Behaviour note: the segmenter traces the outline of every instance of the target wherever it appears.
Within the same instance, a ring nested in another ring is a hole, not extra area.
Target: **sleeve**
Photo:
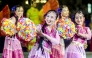
[[[60,37],[58,33],[58,31],[56,34],[56,38],[53,38],[51,42],[52,42],[52,45],[59,44],[60,44]]]
[[[52,43],[52,45],[60,44],[60,37],[57,31],[56,33],[56,38],[50,36],[46,34],[43,35]]]
[[[40,24],[36,25],[36,30],[41,30],[42,26],[43,25]]]
[[[87,26],[87,34],[85,34],[85,35],[88,41],[89,40],[91,39],[91,34],[92,36],[91,31]]]

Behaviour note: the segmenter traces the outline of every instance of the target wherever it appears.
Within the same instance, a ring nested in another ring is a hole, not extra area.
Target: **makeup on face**
[[[15,13],[18,17],[24,16],[23,15],[23,11],[24,13],[23,7],[17,7]]]
[[[82,13],[76,13],[75,17],[75,21],[77,25],[83,25],[84,21],[84,17]]]
[[[50,12],[46,15],[45,20],[47,24],[48,25],[53,25],[55,23],[56,19],[56,14],[54,12]]]
[[[65,17],[68,17],[69,15],[69,11],[68,7],[63,7],[62,10],[61,15]]]

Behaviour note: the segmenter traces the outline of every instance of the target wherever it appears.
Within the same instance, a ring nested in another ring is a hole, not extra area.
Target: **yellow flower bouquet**
[[[4,18],[2,22],[1,31],[3,31],[4,34],[7,35],[11,36],[15,34],[15,32],[14,32],[16,28],[16,27],[12,20]]]

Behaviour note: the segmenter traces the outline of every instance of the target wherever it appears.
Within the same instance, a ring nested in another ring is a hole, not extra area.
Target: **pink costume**
[[[23,51],[22,50],[20,41],[15,37],[17,36],[10,37],[6,36],[5,39],[4,48],[2,56],[2,58],[24,58]]]
[[[91,39],[90,48],[91,53],[92,51],[92,29],[91,31]]]
[[[24,58],[23,52],[22,49],[20,41],[17,39],[19,39],[16,34],[14,36],[10,37],[6,36],[5,39],[4,47],[3,51],[2,58]]]
[[[66,49],[66,53],[65,58],[86,58],[86,54],[84,48],[84,43],[88,41],[86,40],[90,40],[91,38],[91,32],[89,28],[87,27],[83,27],[77,26],[77,27],[79,31],[79,32],[86,36],[86,38],[80,37],[79,36],[75,34],[74,38],[73,36],[73,41],[72,42]]]
[[[39,36],[37,37],[37,43],[34,46],[30,52],[28,58],[51,58],[50,55],[52,56],[53,52],[52,52],[53,50],[52,50],[52,46],[54,46],[54,45],[60,45],[55,43],[53,40],[51,43],[49,40],[47,40],[46,38],[44,38],[43,42],[42,42],[42,47],[43,47],[44,51],[42,55],[42,51],[41,48],[38,49],[38,46],[39,44],[38,43],[39,42],[39,38],[38,38]],[[58,32],[56,32],[56,30],[54,30],[55,28],[51,30],[51,32],[48,30],[48,28],[45,28],[44,33],[52,37],[53,39],[57,39],[57,41],[60,40],[60,38],[58,34]],[[59,53],[56,52],[56,51],[54,51],[54,54],[56,53],[56,54],[59,54],[60,55]],[[59,58],[59,57],[56,57]],[[60,42],[59,42],[60,43]],[[57,47],[58,48],[58,47]],[[55,49],[54,49],[55,50]],[[52,54],[51,54],[52,53]],[[57,55],[58,56],[58,55]]]

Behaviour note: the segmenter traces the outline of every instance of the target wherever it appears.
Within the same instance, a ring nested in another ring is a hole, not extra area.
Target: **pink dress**
[[[2,58],[24,58],[24,57],[21,45],[20,41],[15,37],[17,36],[11,37],[6,36],[5,39],[4,47],[3,51]]]
[[[85,34],[86,38],[84,38],[80,37],[75,34],[75,35],[72,42],[71,43],[66,49],[66,51],[65,58],[86,58],[86,54],[84,48],[84,43],[88,41],[86,40],[90,40],[91,36],[91,32],[89,28],[87,27],[77,27],[81,29],[80,30],[79,32],[83,34]]]
[[[91,35],[91,39],[90,48],[91,53],[92,51],[92,34]],[[92,29],[91,32],[92,33]]]
[[[41,48],[38,49],[38,47],[39,43],[38,45],[39,39],[38,37],[37,40],[38,40],[37,42],[29,53],[28,58],[51,58],[51,55],[53,56],[54,55],[52,54],[56,54],[58,58],[59,58],[57,54],[60,54],[56,52],[55,49],[52,48],[52,46],[56,45],[53,41],[53,43],[44,38],[44,42],[43,40],[42,44],[44,51],[43,55],[42,52]],[[49,31],[46,27],[44,33],[50,36],[54,39],[58,38],[60,39],[59,34],[58,36],[58,32],[54,32],[53,29],[50,33]],[[54,53],[53,52],[54,49]],[[58,40],[59,39],[57,39],[57,40]],[[58,45],[59,45],[59,44],[58,43]],[[58,46],[57,47],[58,49]],[[59,48],[59,50],[60,50],[60,49]],[[52,57],[53,58],[55,57]]]

